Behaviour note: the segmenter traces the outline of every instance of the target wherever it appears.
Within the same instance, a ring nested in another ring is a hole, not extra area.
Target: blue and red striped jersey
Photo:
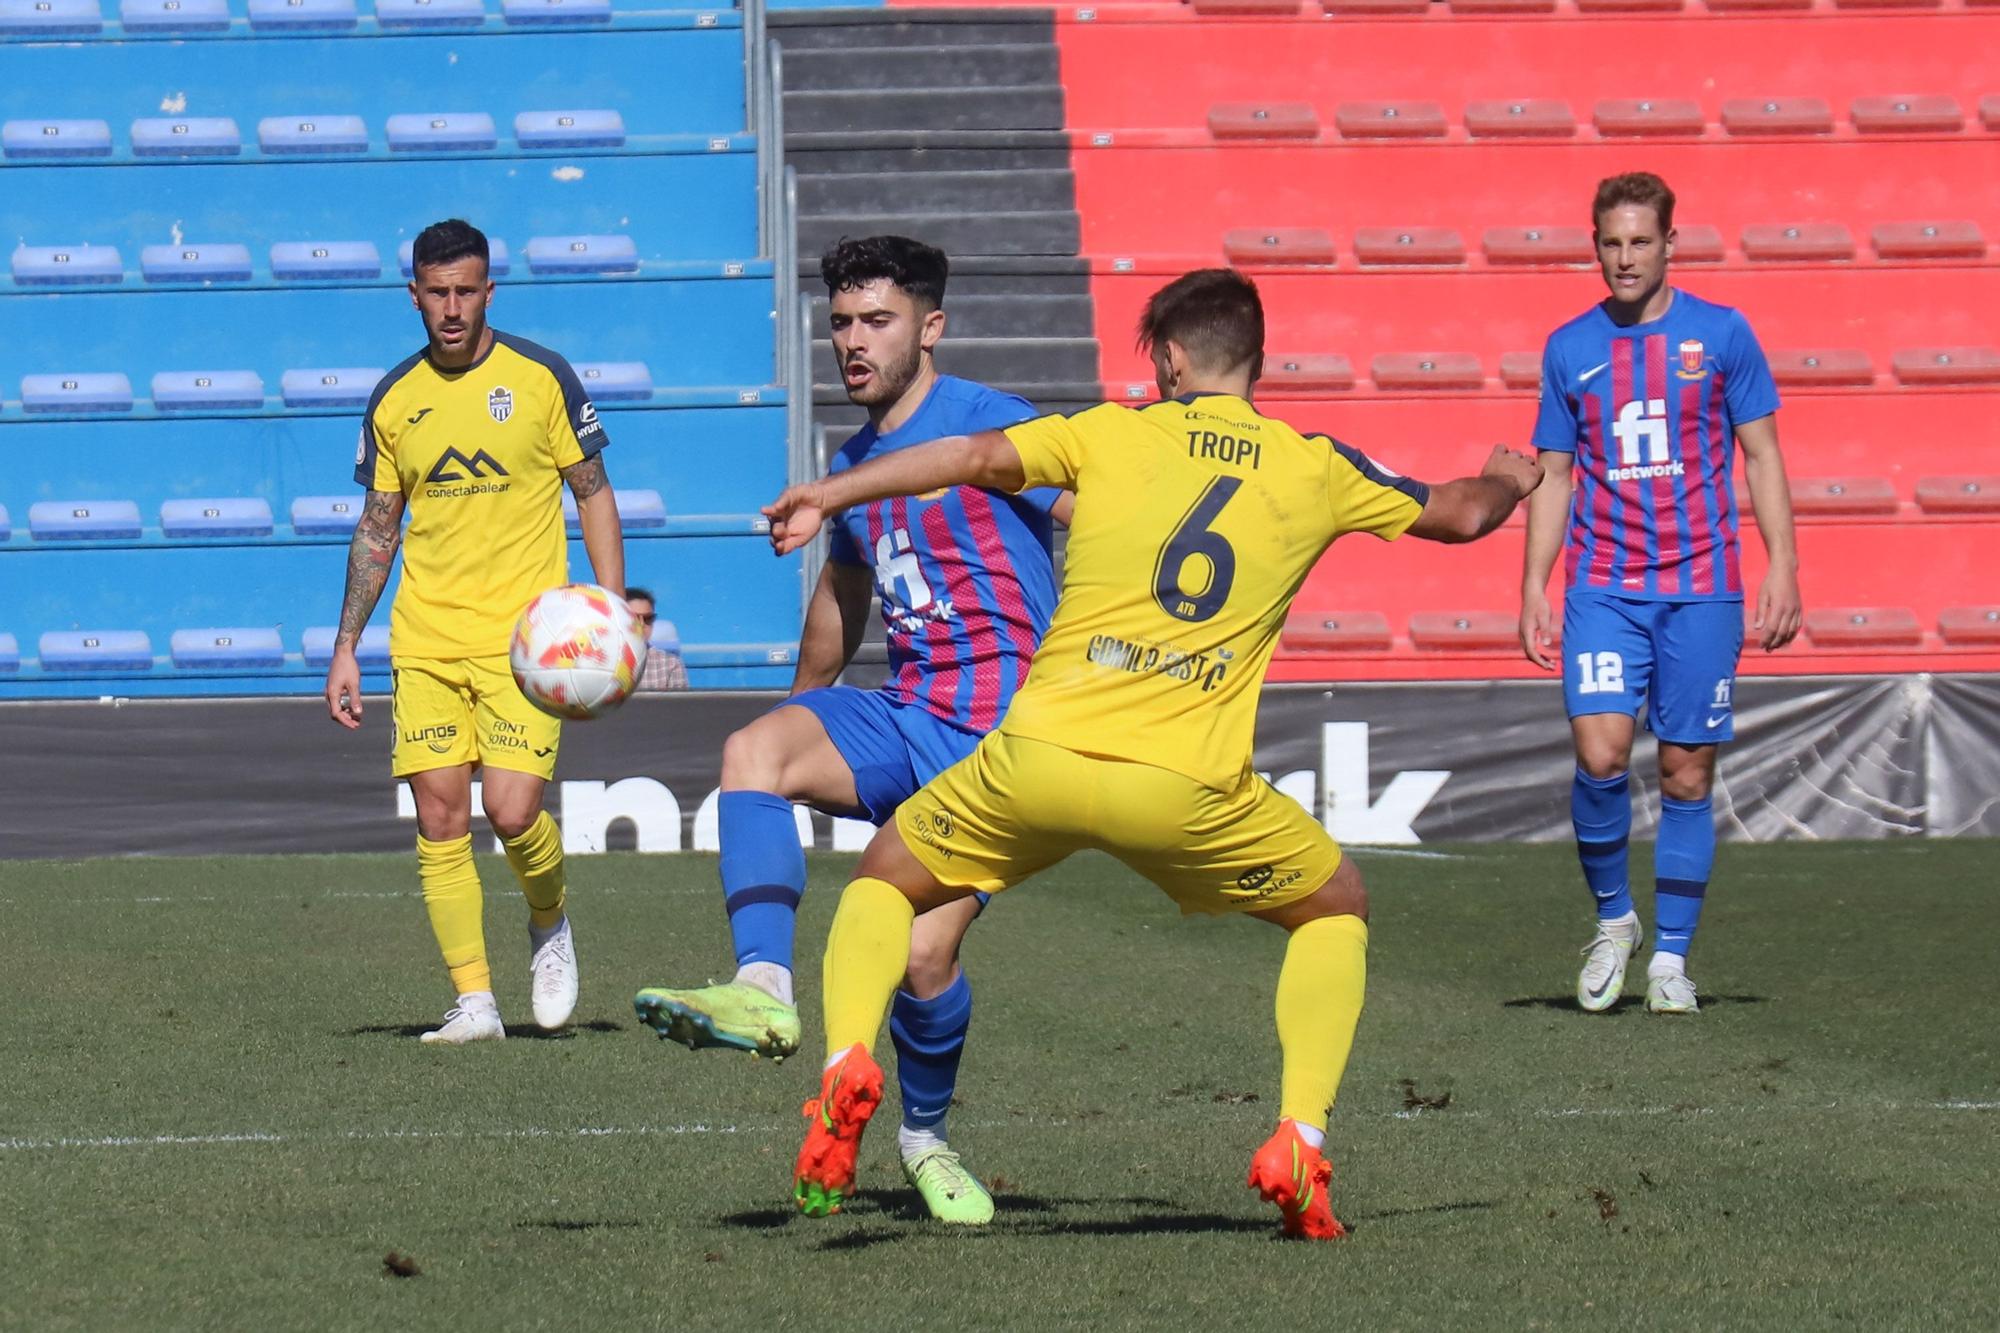
[[[1565,550],[1566,587],[1572,592],[1593,589],[1646,600],[1740,600],[1743,595],[1733,474],[1736,427],[1775,413],[1780,400],[1765,356],[1742,313],[1675,289],[1666,315],[1649,323],[1620,327],[1600,304],[1554,331],[1545,346],[1540,407],[1532,441],[1539,450],[1573,453],[1574,493]]]
[[[901,702],[922,707],[948,723],[981,735],[996,726],[1024,679],[1056,603],[1050,510],[1061,492],[1043,487],[1016,496],[969,487],[855,506],[838,517],[831,540],[830,559],[872,568],[886,632],[890,673],[885,687]],[[897,430],[881,436],[868,424],[848,440],[829,463],[831,474],[878,455],[944,437],[1012,426],[1037,415],[1027,400],[963,379],[941,375],[915,414]]]

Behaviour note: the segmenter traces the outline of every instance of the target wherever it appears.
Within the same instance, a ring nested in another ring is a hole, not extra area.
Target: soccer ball
[[[621,599],[595,584],[572,584],[544,592],[533,599],[519,617],[511,643],[510,660],[513,677],[528,700],[543,711],[559,717],[582,720],[598,717],[621,704],[634,691],[648,648],[645,627]]]

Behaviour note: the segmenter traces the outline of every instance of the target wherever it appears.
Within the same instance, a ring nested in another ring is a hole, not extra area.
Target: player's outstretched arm
[[[798,652],[798,664],[790,691],[792,695],[834,684],[860,644],[873,598],[873,578],[867,567],[827,560],[808,606]]]
[[[946,438],[890,453],[827,477],[790,487],[762,511],[771,522],[771,539],[775,552],[782,556],[809,544],[828,515],[859,503],[899,496],[913,496],[955,485],[968,485],[1014,493],[1024,488],[1026,477],[1019,453],[1004,432],[996,430]]]
[[[349,729],[359,728],[363,710],[356,645],[378,601],[387,580],[401,536],[400,522],[406,499],[401,492],[370,490],[366,494],[363,511],[351,540],[340,620],[324,692],[331,719]]]
[[[1556,668],[1551,652],[1554,636],[1553,616],[1547,592],[1548,581],[1561,550],[1573,488],[1573,455],[1559,451],[1544,451],[1537,456],[1543,467],[1544,479],[1529,498],[1519,633],[1521,645],[1528,660],[1547,671]]]
[[[1526,496],[1534,492],[1543,477],[1540,462],[1528,455],[1496,444],[1480,474],[1430,487],[1429,499],[1417,521],[1407,530],[1411,535],[1440,542],[1461,543],[1479,539],[1500,526]]]
[[[595,581],[622,599],[626,593],[621,524],[601,456],[592,456],[561,470],[561,475],[576,499],[582,536]]]
[[[1788,480],[1773,415],[1738,426],[1736,436],[1744,451],[1746,487],[1768,557],[1768,571],[1759,593],[1755,623],[1761,647],[1767,652],[1778,650],[1793,640],[1802,624],[1802,602],[1798,585],[1798,561]]]

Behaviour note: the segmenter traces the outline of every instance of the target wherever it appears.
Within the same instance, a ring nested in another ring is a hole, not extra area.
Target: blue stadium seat
[[[592,400],[603,402],[647,400],[652,397],[653,381],[645,362],[580,363],[573,366]]]
[[[465,113],[407,114],[391,115],[387,120],[386,141],[390,151],[482,151],[497,147],[497,128],[491,115],[484,112]]]
[[[613,496],[622,528],[627,531],[666,527],[666,513],[663,500],[658,490],[641,488],[614,488]],[[565,523],[571,536],[580,534],[580,521],[574,497],[566,487],[560,494]]]
[[[241,243],[184,245],[147,245],[141,251],[141,273],[147,282],[193,282],[248,281],[253,277],[253,264],[249,248]]]
[[[67,286],[117,284],[123,280],[122,257],[114,246],[36,246],[20,245],[10,258],[13,279],[23,286]]]
[[[386,29],[434,27],[481,27],[485,20],[484,0],[376,0],[375,11],[378,22]]]
[[[240,131],[234,120],[225,117],[162,118],[139,118],[131,124],[132,151],[136,156],[149,157],[233,156],[240,153],[242,144]]]
[[[103,27],[97,0],[0,0],[0,35],[41,37],[97,34]]]
[[[655,621],[648,639],[649,646],[668,653],[677,654],[681,651],[680,635],[674,623],[661,617]]]
[[[156,373],[151,380],[151,396],[156,408],[161,410],[252,409],[263,407],[264,387],[260,377],[251,370],[217,370],[213,371],[181,371]]]
[[[629,236],[613,235],[532,237],[525,248],[526,261],[531,272],[564,274],[583,273],[628,273],[638,271],[639,264],[636,244]]]
[[[389,669],[389,629],[384,625],[371,625],[364,628],[356,646],[356,662],[364,671]],[[309,667],[322,671],[330,665],[337,631],[333,626],[308,627],[302,634],[303,658]]]
[[[627,136],[623,119],[617,110],[575,110],[562,111],[522,112],[515,117],[514,128],[517,141],[522,148],[622,147]]]
[[[120,0],[121,23],[128,32],[203,32],[226,31],[231,21],[226,0]]]
[[[358,25],[358,16],[355,0],[248,0],[248,17],[253,28],[287,31],[335,31],[351,29]]]
[[[27,412],[99,412],[130,411],[133,405],[133,395],[129,379],[121,372],[66,374],[35,374],[24,376],[21,383],[22,405]]]
[[[0,126],[0,151],[11,159],[50,159],[109,156],[113,149],[110,125],[106,121],[90,119],[49,119],[45,120],[9,120]]]
[[[17,673],[20,665],[18,642],[15,636],[11,633],[0,632],[0,673]]]
[[[362,507],[362,500],[356,493],[338,495],[300,496],[292,501],[290,509],[291,523],[295,533],[301,536],[350,535],[358,521]]]
[[[185,669],[265,669],[283,667],[284,652],[278,630],[274,628],[196,628],[176,630],[170,636],[170,658],[175,667]]]
[[[38,647],[41,664],[45,670],[126,671],[150,670],[153,664],[151,641],[142,630],[107,630],[103,631],[55,631],[41,634]]]
[[[268,501],[256,496],[212,499],[176,499],[163,502],[160,511],[160,524],[163,535],[170,538],[269,537],[274,531],[272,511]]]
[[[497,238],[489,237],[489,277],[507,276],[511,265],[511,254],[505,242]],[[399,247],[399,265],[405,279],[413,277],[413,240],[404,240]]]
[[[547,25],[609,22],[612,10],[611,0],[503,0],[502,8],[505,19],[511,25]]]
[[[314,368],[285,370],[281,379],[281,394],[285,406],[357,407],[366,405],[375,385],[386,372],[378,367],[357,368]]]
[[[11,520],[5,505],[0,503],[0,544],[10,540],[12,535]]]
[[[272,274],[279,279],[371,279],[380,276],[381,268],[379,253],[372,241],[344,242],[282,242],[271,246],[270,257]]]
[[[40,501],[30,505],[29,530],[33,540],[128,540],[140,537],[143,529],[138,504],[127,500],[97,501]]]
[[[369,146],[366,123],[360,115],[336,114],[332,115],[276,116],[262,118],[258,124],[258,143],[263,152],[274,154],[311,155],[342,153],[365,153]]]

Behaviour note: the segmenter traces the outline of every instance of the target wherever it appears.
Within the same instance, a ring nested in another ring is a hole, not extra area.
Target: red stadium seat
[[[1857,130],[1863,133],[1954,133],[1963,129],[1964,121],[1963,112],[1955,98],[1945,95],[1856,97],[1850,107],[1850,115]]]
[[[1343,354],[1273,354],[1266,354],[1263,376],[1259,383],[1259,389],[1277,392],[1303,393],[1350,390],[1354,387],[1355,376],[1351,360]]]
[[[1520,390],[1539,390],[1541,382],[1541,358],[1539,354],[1530,352],[1514,352],[1501,355],[1499,366],[1501,379],[1506,388]]]
[[[1487,229],[1482,239],[1482,247],[1488,261],[1495,264],[1561,265],[1586,265],[1595,262],[1595,244],[1590,231],[1584,227],[1541,227],[1539,228],[1499,227]]]
[[[1577,8],[1584,13],[1665,12],[1677,12],[1684,8],[1684,0],[1576,0]]]
[[[1709,224],[1678,224],[1673,258],[1676,263],[1719,263],[1726,257],[1725,241],[1719,229]]]
[[[1418,650],[1462,653],[1519,652],[1519,631],[1516,617],[1500,612],[1430,612],[1413,614],[1409,623],[1411,642]]]
[[[1286,653],[1327,653],[1361,651],[1388,651],[1394,643],[1388,619],[1379,612],[1315,612],[1294,610],[1286,617],[1279,648]]]
[[[1922,645],[1923,630],[1914,613],[1906,608],[1878,607],[1854,607],[1811,611],[1804,617],[1807,639],[1817,648],[1915,648]]]
[[[1450,8],[1454,14],[1504,14],[1552,12],[1556,7],[1556,0],[1450,0]]]
[[[1818,262],[1851,260],[1855,253],[1854,240],[1847,227],[1842,223],[1754,224],[1744,229],[1741,240],[1745,256],[1752,261],[1785,262]]]
[[[1192,8],[1197,15],[1224,17],[1257,16],[1298,16],[1302,7],[1300,0],[1192,0]]]
[[[1810,10],[1815,0],[1706,0],[1706,7],[1713,12],[1752,12],[1790,10]]]
[[[1372,227],[1357,229],[1354,239],[1355,256],[1363,265],[1456,265],[1465,262],[1464,241],[1455,230],[1437,227],[1419,227],[1397,228]]]
[[[1212,137],[1223,140],[1274,139],[1313,139],[1318,137],[1320,128],[1316,113],[1309,104],[1294,102],[1262,102],[1258,103],[1220,103],[1211,107],[1208,114],[1208,126]]]
[[[1919,8],[1939,8],[1943,0],[1834,0],[1836,7],[1843,9],[1873,9],[1894,8],[1898,9]]]
[[[1917,503],[1926,514],[1949,515],[2000,515],[2000,475],[1968,476],[1921,477],[1916,488]]]
[[[1502,101],[1478,101],[1469,103],[1465,108],[1464,119],[1468,132],[1475,137],[1571,137],[1575,132],[1575,118],[1567,102],[1554,99],[1521,99]]]
[[[1323,8],[1329,14],[1377,15],[1420,14],[1428,11],[1431,0],[1321,0]]]
[[[1874,370],[1867,352],[1857,349],[1778,349],[1766,353],[1774,378],[1779,385],[1788,387],[1868,386],[1874,383]]]
[[[1721,116],[1724,127],[1731,135],[1795,135],[1828,134],[1834,130],[1834,112],[1824,99],[1810,97],[1786,98],[1743,98],[1724,101]]]
[[[1273,265],[1330,265],[1336,263],[1336,246],[1331,234],[1320,228],[1238,228],[1225,233],[1223,244],[1225,254],[1231,264],[1242,266]]]
[[[2000,606],[1956,607],[1942,610],[1939,617],[1939,628],[1944,641],[1951,646],[2000,646]]]
[[[1795,478],[1790,481],[1791,502],[1795,513],[1804,516],[1826,517],[1833,516],[1892,515],[1899,509],[1899,500],[1892,483],[1884,477]]]
[[[1987,347],[1914,348],[1896,353],[1892,363],[1896,378],[1905,385],[1959,385],[2000,383],[2000,351]]]
[[[1978,224],[1971,221],[1941,221],[1937,222],[1883,223],[1873,228],[1872,238],[1877,254],[1884,259],[1945,259],[1958,258],[1983,259],[1987,246]]]
[[[1980,104],[1980,114],[1982,122],[1988,130],[2000,131],[2000,96],[1988,96],[1982,98]]]
[[[1681,136],[1700,135],[1706,127],[1702,111],[1696,102],[1680,99],[1608,99],[1597,103],[1593,113],[1593,122],[1601,135],[1622,137]]]
[[[1388,353],[1375,356],[1371,364],[1371,375],[1377,386],[1385,390],[1471,390],[1484,387],[1484,372],[1477,356],[1469,353]]]
[[[1447,124],[1442,105],[1428,101],[1356,101],[1341,103],[1336,112],[1335,123],[1339,134],[1347,138],[1423,138],[1442,137],[1447,134]]]

